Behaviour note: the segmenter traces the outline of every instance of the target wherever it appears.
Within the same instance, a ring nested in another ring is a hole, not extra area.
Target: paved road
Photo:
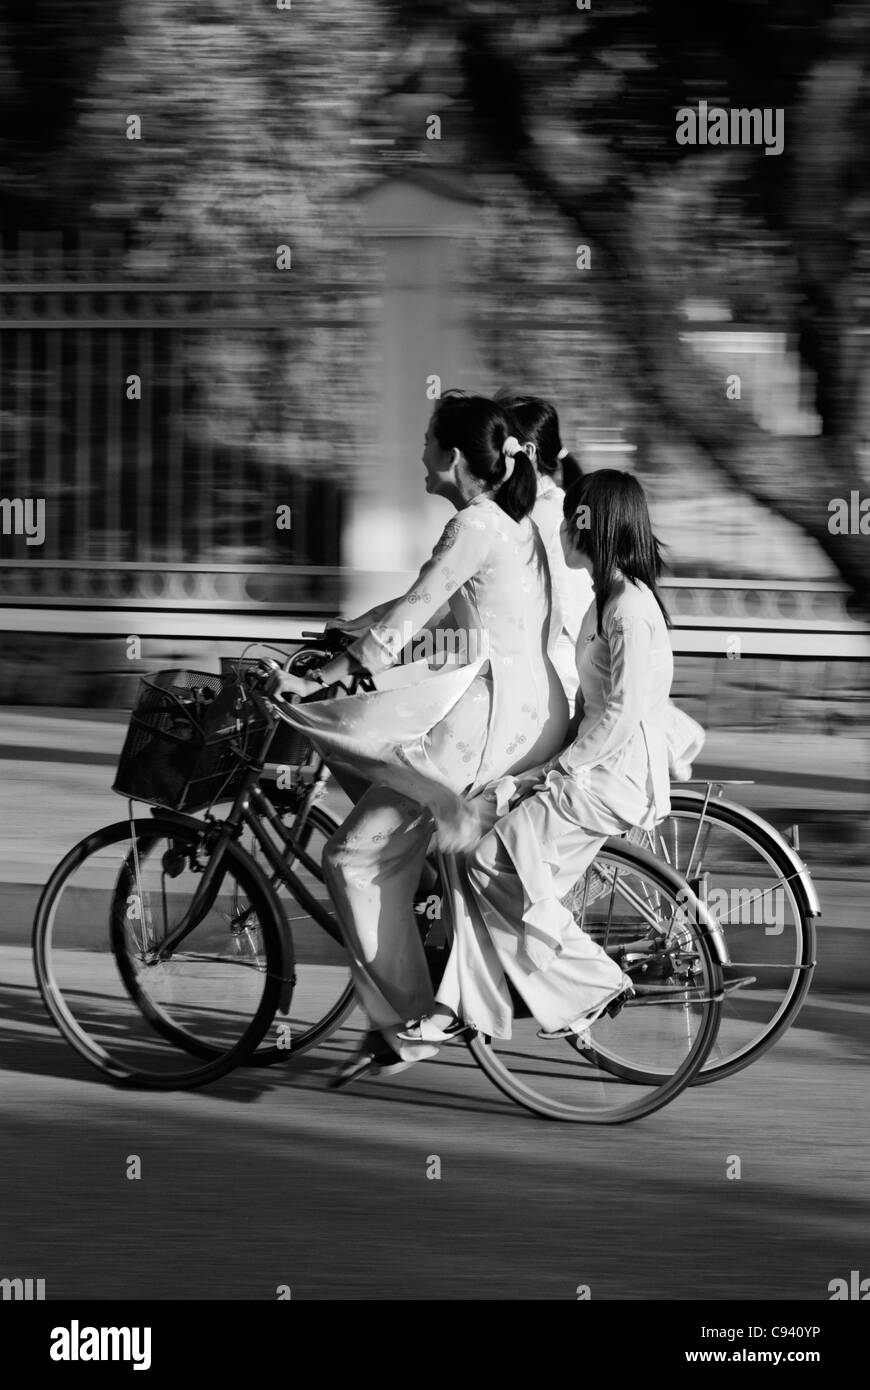
[[[866,1085],[870,1008],[860,1000],[814,1001],[777,1049],[739,1077],[685,1094],[665,1110],[633,1125],[604,1129],[547,1123],[504,1102],[460,1046],[396,1078],[365,1082],[341,1094],[325,1090],[325,1076],[357,1034],[349,1026],[337,1042],[289,1066],[236,1073],[202,1092],[125,1094],[102,1083],[63,1044],[44,1019],[24,949],[3,967],[0,1085],[4,1105],[3,1182],[0,1190],[1,1276],[45,1277],[49,1297],[274,1299],[278,1285],[289,1285],[296,1299],[574,1299],[578,1285],[590,1285],[592,1298],[826,1298],[829,1280],[869,1266]],[[141,1157],[141,1180],[125,1176],[133,1154]],[[426,1177],[433,1155],[441,1160],[441,1180]],[[736,1155],[742,1163],[740,1180],[725,1176]]]
[[[611,1129],[558,1125],[535,1118],[502,1099],[459,1047],[394,1079],[364,1082],[340,1095],[325,1090],[325,1076],[356,1038],[357,1019],[329,1047],[270,1071],[239,1071],[204,1092],[140,1095],[112,1090],[73,1055],[48,1023],[33,985],[27,947],[0,947],[0,1091],[4,1106],[0,1223],[0,1277],[45,1277],[49,1297],[270,1299],[286,1284],[296,1299],[575,1299],[578,1286],[589,1285],[593,1298],[828,1298],[828,1282],[855,1269],[869,1274],[866,1080],[870,1033],[870,1002],[864,994],[813,995],[793,1031],[752,1069],[729,1081],[694,1090],[646,1121]],[[32,884],[45,865],[34,844],[65,848],[93,825],[117,817],[122,804],[105,789],[105,768],[57,758],[35,774],[29,754],[12,761],[7,753],[2,798],[5,883]],[[81,726],[61,729],[56,748],[81,753],[88,739]],[[858,912],[864,889],[857,880],[848,895],[849,914]],[[141,1179],[126,1177],[130,1155],[141,1157]],[[440,1159],[441,1179],[427,1179],[433,1155]],[[735,1156],[741,1160],[741,1178],[726,1177]]]

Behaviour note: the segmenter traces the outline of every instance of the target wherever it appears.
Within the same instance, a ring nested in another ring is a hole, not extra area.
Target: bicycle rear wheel
[[[531,1111],[552,1119],[591,1124],[618,1124],[643,1117],[671,1101],[692,1081],[714,1042],[720,1014],[722,981],[714,922],[679,875],[652,856],[618,840],[610,840],[564,900],[572,908],[577,926],[598,941],[632,978],[637,994],[614,1017],[604,1016],[581,1037],[550,1041],[538,1037],[539,1024],[533,1019],[514,1019],[512,1039],[500,1040],[477,1035],[468,1042],[476,1061],[501,1091]]]
[[[715,915],[728,950],[729,963],[725,968],[725,983],[739,986],[726,994],[718,1036],[708,1058],[692,1084],[703,1084],[730,1076],[756,1060],[790,1027],[810,987],[815,959],[815,928],[795,878],[795,866],[774,835],[768,835],[739,806],[710,799],[701,822],[702,801],[692,795],[673,791],[671,814],[652,831],[654,852],[681,874],[695,879],[704,873],[707,905]]]
[[[156,818],[114,824],[84,839],[57,867],[40,897],[33,930],[36,975],[45,1005],[71,1047],[116,1084],[161,1090],[201,1086],[229,1072],[257,1047],[284,996],[289,998],[291,970],[280,925],[280,909],[261,871],[237,844],[227,846],[215,897],[191,932],[168,959],[158,959],[159,947],[187,911],[211,855],[214,832],[206,823],[187,818]],[[231,907],[243,895],[251,910],[244,929],[256,950],[240,952]]]

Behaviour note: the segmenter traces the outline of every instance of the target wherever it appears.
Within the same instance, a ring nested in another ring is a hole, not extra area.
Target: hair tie
[[[511,477],[515,466],[514,461],[515,455],[522,450],[519,440],[515,436],[511,435],[504,442],[502,449],[502,453],[505,458],[505,470],[504,477],[502,481],[505,482]]]
[[[563,447],[560,450],[557,455],[557,461],[561,461],[568,455],[569,451],[568,449]]]

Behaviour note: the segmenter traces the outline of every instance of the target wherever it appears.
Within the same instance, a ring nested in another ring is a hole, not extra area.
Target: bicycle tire
[[[618,1111],[583,1111],[537,1092],[501,1061],[489,1038],[479,1032],[466,1038],[467,1045],[478,1065],[502,1093],[525,1108],[546,1118],[567,1122],[593,1124],[619,1124],[646,1117],[670,1102],[688,1087],[707,1057],[716,1037],[721,1009],[722,979],[721,969],[722,949],[715,922],[683,879],[658,858],[619,839],[606,841],[602,854],[630,869],[641,869],[651,883],[670,900],[683,902],[694,915],[693,920],[698,926],[694,936],[706,983],[705,994],[697,1002],[702,1005],[702,1018],[688,1054],[666,1082],[632,1101],[626,1092],[626,1101]],[[635,1081],[630,1073],[623,1077],[610,1066],[600,1068],[620,1080]],[[594,1047],[586,1052],[599,1065],[600,1052]]]
[[[180,816],[162,819],[158,816],[144,820],[118,822],[92,833],[75,845],[53,871],[40,896],[35,915],[33,935],[34,966],[39,990],[47,1011],[70,1046],[115,1085],[133,1089],[166,1090],[191,1089],[206,1085],[233,1070],[255,1049],[267,1031],[292,970],[280,924],[281,908],[260,868],[237,843],[226,846],[226,865],[243,884],[256,909],[263,940],[265,959],[261,1000],[252,1018],[233,1046],[215,1056],[216,1048],[208,1058],[199,1053],[202,1065],[179,1072],[155,1072],[122,1064],[80,1026],[66,1002],[54,973],[52,933],[56,914],[66,885],[89,858],[122,842],[133,834],[144,837],[163,834],[173,838],[203,836],[204,822]],[[110,921],[105,925],[116,967],[119,963]],[[120,979],[129,995],[128,981]]]
[[[772,1020],[752,1043],[735,1055],[721,1059],[709,1059],[693,1081],[692,1085],[703,1085],[732,1076],[750,1065],[771,1048],[792,1024],[810,989],[816,960],[817,933],[802,886],[798,880],[793,891],[798,927],[798,946],[794,977],[788,987],[782,1005]],[[783,849],[775,832],[767,833],[757,824],[757,818],[749,815],[736,803],[710,799],[707,805],[705,818],[746,835],[769,857],[782,876],[789,879],[795,874],[795,861]],[[698,814],[698,796],[672,791],[671,798],[672,811]],[[727,926],[722,931],[727,946],[728,937]]]

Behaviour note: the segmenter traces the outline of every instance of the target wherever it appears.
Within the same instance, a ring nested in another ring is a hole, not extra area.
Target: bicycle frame
[[[275,808],[260,788],[255,786],[250,792],[250,803],[244,809],[243,817],[245,826],[250,829],[277,878],[294,894],[299,902],[329,936],[340,944],[344,942],[335,919],[307,889],[288,861],[265,834],[262,821],[266,820],[282,842],[283,849],[312,874],[319,875],[320,865],[307,854],[294,833],[283,824]],[[314,798],[309,796],[306,800],[306,810]]]
[[[226,846],[248,828],[273,872],[272,884],[279,880],[294,895],[305,910],[332,939],[340,944],[343,940],[336,920],[310,892],[291,865],[297,861],[309,872],[319,876],[320,867],[306,852],[298,837],[305,824],[307,815],[327,776],[324,760],[318,753],[311,785],[294,820],[295,833],[284,825],[276,809],[259,785],[268,752],[281,719],[281,710],[270,704],[272,718],[256,760],[250,760],[247,771],[229,813],[221,823],[208,815],[205,823],[221,828],[198,889],[182,919],[157,950],[155,959],[166,960],[196,927],[213,905],[223,878],[223,861]],[[707,780],[704,792],[691,792],[700,802],[700,816],[690,860],[694,858],[704,827],[707,808],[713,795],[721,799],[722,784]],[[795,868],[795,873],[811,904],[818,901],[806,867],[791,848],[777,835]],[[654,905],[642,903],[623,883],[613,885],[655,932],[656,918]],[[721,964],[728,963],[728,952],[720,932],[712,932],[715,953]],[[265,829],[267,823],[278,840],[280,847],[271,840]],[[751,817],[769,833],[774,830],[757,817]],[[171,816],[176,813],[154,810],[155,815]],[[695,888],[703,894],[702,885]]]

